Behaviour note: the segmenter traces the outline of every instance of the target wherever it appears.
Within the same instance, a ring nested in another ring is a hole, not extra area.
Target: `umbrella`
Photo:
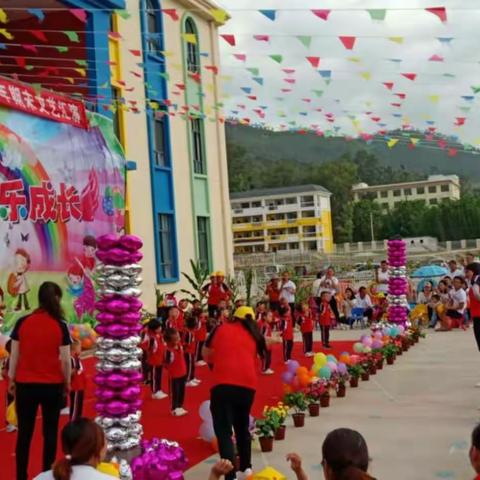
[[[436,265],[426,265],[428,266],[423,266],[414,271],[410,276],[412,278],[426,278],[439,277],[444,276],[448,274],[448,270],[446,268]]]

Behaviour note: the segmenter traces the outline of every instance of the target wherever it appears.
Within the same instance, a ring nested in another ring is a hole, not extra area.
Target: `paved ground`
[[[414,348],[398,360],[394,366],[383,370],[369,382],[363,382],[357,390],[348,389],[346,399],[333,399],[332,408],[322,410],[320,418],[308,418],[305,429],[288,428],[286,442],[275,442],[274,453],[263,455],[257,450],[254,455],[254,466],[257,471],[267,464],[275,467],[289,478],[293,478],[284,459],[288,452],[295,451],[302,455],[311,480],[323,479],[320,466],[321,456],[321,444],[327,432],[337,427],[346,426],[359,430],[366,438],[372,459],[371,473],[379,480],[470,479],[474,477],[468,459],[469,435],[476,422],[480,421],[480,390],[473,387],[480,379],[480,357],[471,330],[465,332],[431,333]],[[186,480],[198,480],[207,478],[207,472],[214,461],[214,457],[187,472]],[[335,332],[334,338],[359,338],[359,330],[352,332]]]

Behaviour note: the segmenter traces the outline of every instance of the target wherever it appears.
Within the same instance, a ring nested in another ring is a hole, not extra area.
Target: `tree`
[[[374,237],[378,239],[382,229],[382,210],[380,206],[377,202],[370,200],[363,200],[354,204],[353,209],[353,242],[366,241],[372,241],[372,236],[371,225],[373,220]]]

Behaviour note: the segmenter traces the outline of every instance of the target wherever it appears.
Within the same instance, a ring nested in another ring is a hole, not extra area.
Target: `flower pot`
[[[381,360],[378,360],[376,366],[377,370],[382,370],[384,365],[384,363],[383,359],[379,359]]]
[[[353,388],[357,388],[358,386],[359,381],[358,377],[351,377],[350,380],[350,387]]]
[[[370,374],[367,372],[363,373],[362,372],[361,377],[362,381],[369,381]]]
[[[296,427],[304,427],[305,421],[305,414],[303,413],[293,413],[292,416],[295,428]]]
[[[415,342],[413,343],[418,343],[419,341],[419,337],[414,337],[413,341]]]
[[[398,356],[403,355],[403,351],[401,348],[397,350],[397,354]]]
[[[318,403],[312,403],[308,405],[309,413],[311,417],[318,417],[320,413],[320,404]]]
[[[259,441],[262,453],[263,452],[271,452],[273,449],[273,444],[274,438],[272,437],[259,437]]]
[[[377,369],[376,365],[371,365],[369,369],[369,374],[372,375],[376,375],[377,371]]]
[[[330,395],[323,395],[320,399],[320,404],[322,408],[326,408],[330,406]]]
[[[346,395],[346,386],[343,384],[339,385],[338,384],[337,391],[337,397],[340,398],[344,398]]]
[[[285,439],[286,431],[286,426],[284,425],[282,425],[276,430],[274,439],[277,441],[280,441]]]
[[[394,363],[394,357],[387,357],[387,365],[393,365]]]

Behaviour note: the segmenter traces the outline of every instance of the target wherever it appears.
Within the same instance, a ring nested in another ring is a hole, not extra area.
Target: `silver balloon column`
[[[95,380],[97,387],[95,392],[96,398],[97,423],[104,429],[110,452],[127,452],[139,446],[143,431],[140,423],[141,385],[142,380],[139,344],[140,340],[142,303],[138,298],[141,294],[139,287],[142,281],[140,275],[142,268],[138,263],[143,257],[139,251],[144,243],[138,237],[130,235],[118,237],[114,235],[104,235],[97,239],[98,249],[97,256],[101,263],[97,267],[97,282],[100,299],[96,304],[98,324],[96,328],[98,335],[96,355],[98,359]]]
[[[408,285],[406,270],[406,244],[404,240],[400,239],[393,239],[388,241],[388,260],[390,269],[389,273],[388,290],[388,300],[389,304],[388,313],[388,318],[391,323],[405,326],[408,316],[408,303],[407,299]]]

